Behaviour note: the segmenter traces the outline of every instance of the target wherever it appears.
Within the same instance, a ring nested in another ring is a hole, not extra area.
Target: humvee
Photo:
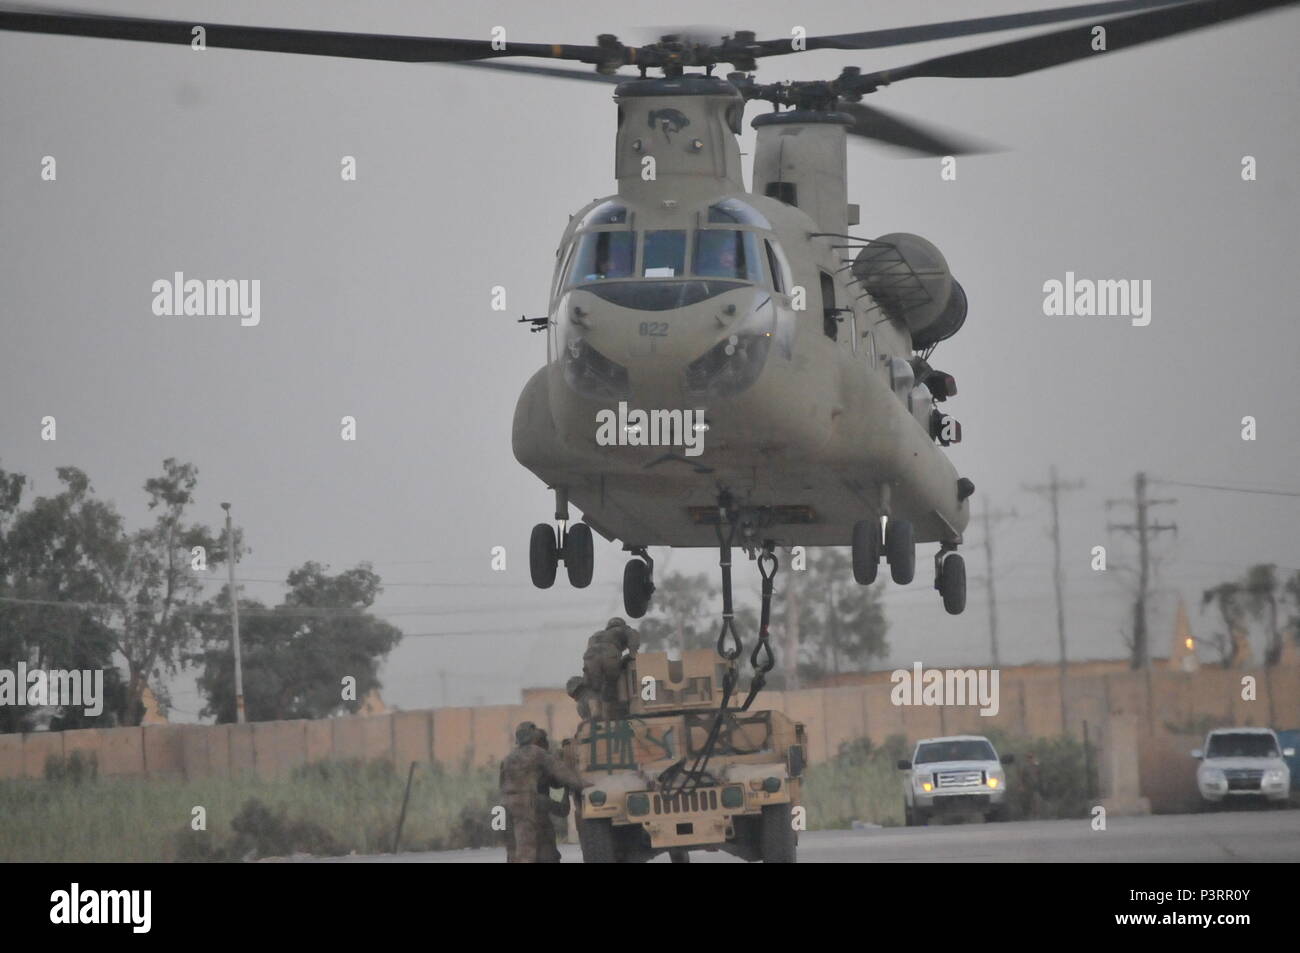
[[[628,716],[584,721],[563,747],[565,759],[591,783],[576,800],[575,821],[585,863],[635,863],[667,851],[673,862],[687,862],[689,850],[722,850],[748,861],[795,863],[797,840],[794,809],[800,804],[806,747],[804,727],[773,710],[737,711],[746,694],[737,689],[724,713],[711,755],[696,778],[689,777],[718,718],[726,663],[710,650],[686,651],[680,661],[670,660],[666,653],[643,653],[629,660],[618,684],[619,709]]]

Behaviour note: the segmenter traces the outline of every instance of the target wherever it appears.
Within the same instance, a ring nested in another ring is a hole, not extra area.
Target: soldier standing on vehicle
[[[509,826],[513,831],[514,849],[513,858],[507,850],[507,862],[524,863],[540,863],[541,835],[537,798],[544,785],[579,791],[588,784],[576,771],[538,744],[539,729],[531,722],[523,722],[516,730],[516,747],[505,757],[500,770],[501,791]]]
[[[603,721],[628,715],[619,698],[619,682],[627,663],[635,658],[640,644],[638,633],[621,618],[615,617],[610,619],[605,628],[590,638],[583,659],[583,679],[589,694],[588,699],[595,717]]]

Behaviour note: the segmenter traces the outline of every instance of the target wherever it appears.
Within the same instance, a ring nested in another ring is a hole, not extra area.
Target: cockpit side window
[[[697,230],[693,266],[693,273],[698,276],[736,279],[761,283],[763,279],[762,256],[759,237],[753,232],[725,229]]]
[[[785,293],[790,284],[789,266],[779,246],[770,240],[764,240],[765,247],[774,290],[779,293]]]
[[[685,230],[652,230],[645,233],[644,258],[642,273],[646,277],[674,277],[682,275],[685,270],[687,234]]]
[[[635,261],[635,237],[633,231],[590,231],[578,239],[567,283],[572,284],[614,278],[630,277],[634,273]]]

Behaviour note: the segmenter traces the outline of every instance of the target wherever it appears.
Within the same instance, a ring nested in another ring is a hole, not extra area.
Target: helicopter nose
[[[765,362],[771,345],[778,337],[777,308],[768,290],[740,283],[696,280],[672,282],[623,282],[602,287],[574,289],[560,301],[555,320],[562,359],[572,366],[571,382],[581,391],[598,390],[602,396],[633,393],[644,399],[670,403],[737,392],[752,383]]]

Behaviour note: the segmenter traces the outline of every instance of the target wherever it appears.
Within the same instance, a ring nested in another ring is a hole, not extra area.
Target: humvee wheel
[[[592,532],[590,526],[582,521],[570,527],[566,532],[563,555],[570,584],[575,588],[586,588],[592,580],[594,564],[594,554]]]
[[[617,863],[616,841],[612,821],[608,819],[579,819],[576,824],[584,863]]]
[[[668,852],[671,863],[690,863],[690,858],[689,851],[683,848],[671,849]]]
[[[916,823],[911,806],[905,802],[904,807],[904,818],[905,826],[909,827],[916,826]]]
[[[890,566],[892,579],[896,584],[905,585],[913,581],[915,570],[915,544],[912,524],[906,520],[890,518],[886,526],[884,548],[886,558]]]
[[[865,586],[875,582],[879,565],[881,545],[881,535],[879,522],[875,520],[861,520],[854,524],[852,535],[852,564],[855,581]]]
[[[558,558],[558,553],[554,530],[549,524],[539,523],[533,528],[530,540],[529,562],[531,579],[535,587],[542,589],[550,588],[555,580]]]
[[[761,821],[760,841],[759,845],[761,858],[764,863],[796,863],[797,833],[793,830],[791,804],[763,806]]]

